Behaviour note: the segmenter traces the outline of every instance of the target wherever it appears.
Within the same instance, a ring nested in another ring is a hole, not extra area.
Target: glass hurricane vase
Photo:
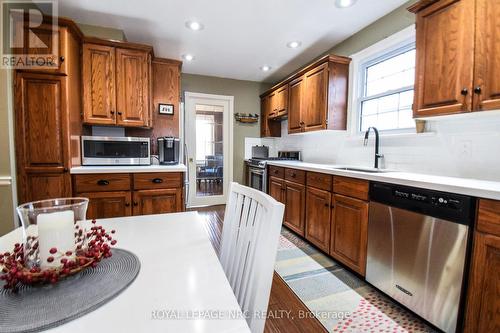
[[[59,198],[26,203],[16,208],[23,227],[24,261],[25,266],[30,268],[37,267],[43,269],[58,269],[63,265],[61,261],[74,260],[77,252],[86,248],[86,231],[84,222],[86,218],[86,214],[88,203],[88,198]]]

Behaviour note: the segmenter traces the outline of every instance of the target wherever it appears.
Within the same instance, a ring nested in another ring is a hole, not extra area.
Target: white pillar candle
[[[70,259],[74,259],[75,255],[74,218],[74,212],[70,210],[66,211],[43,214],[37,215],[38,235],[40,265],[42,269],[52,268],[61,266],[60,259],[64,257]],[[53,247],[57,249],[57,253],[51,255],[50,251]],[[72,251],[72,256],[65,256],[66,251]],[[50,257],[55,258],[51,263],[46,260]]]

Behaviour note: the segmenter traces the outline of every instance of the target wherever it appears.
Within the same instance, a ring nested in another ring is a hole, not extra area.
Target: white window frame
[[[350,72],[354,73],[351,77],[349,99],[351,101],[349,109],[349,115],[350,131],[352,136],[359,136],[365,134],[360,130],[361,112],[361,106],[363,101],[395,93],[411,90],[413,86],[406,87],[395,90],[388,91],[380,94],[368,97],[363,97],[365,86],[365,72],[366,68],[374,64],[390,58],[397,54],[410,50],[415,47],[416,36],[415,25],[412,25],[407,28],[386,38],[383,40],[351,56],[352,60],[350,67]],[[407,129],[401,129],[381,130],[381,134],[400,134],[415,133],[415,128],[409,128]]]

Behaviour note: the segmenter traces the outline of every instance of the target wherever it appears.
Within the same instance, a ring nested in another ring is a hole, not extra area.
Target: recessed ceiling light
[[[292,49],[297,48],[301,46],[301,42],[299,41],[292,41],[288,43],[287,42],[287,47],[292,48]]]
[[[340,8],[345,8],[353,6],[357,0],[335,0],[335,5]]]
[[[186,23],[186,27],[194,31],[198,31],[203,29],[204,27],[200,22],[194,21],[189,21],[187,22]]]
[[[271,67],[267,65],[263,65],[265,66],[261,66],[260,69],[265,72],[269,72],[267,71],[271,70]]]
[[[185,54],[181,56],[183,57],[182,58],[187,61],[189,62],[190,61],[194,60],[195,57],[191,54]]]

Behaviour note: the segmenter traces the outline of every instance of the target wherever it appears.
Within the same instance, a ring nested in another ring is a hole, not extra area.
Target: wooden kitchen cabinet
[[[289,83],[289,99],[288,122],[288,133],[292,134],[302,132],[302,127],[303,123],[301,119],[301,113],[304,108],[303,104],[305,100],[304,95],[304,89],[305,85],[304,76],[300,76]]]
[[[82,69],[83,77],[83,92],[84,122],[91,124],[102,125],[114,125],[116,122],[116,104],[115,91],[116,87],[115,78],[115,48],[110,46],[85,43],[83,47],[83,65]]]
[[[367,239],[368,215],[368,203],[361,200],[337,194],[334,194],[333,203],[333,213],[331,221],[331,230],[330,255],[350,268],[364,277],[366,271]]]
[[[496,332],[500,331],[500,316],[499,318],[500,307],[500,201],[480,199],[479,201],[476,228],[474,235],[471,269],[469,275],[469,282],[467,299],[466,303],[464,333],[487,332]]]
[[[269,117],[272,112],[272,108],[273,108],[272,104],[273,102],[270,97],[271,96],[265,96],[261,97],[261,114],[260,118],[261,126],[261,137],[281,137],[281,125],[279,121],[274,120]]]
[[[141,45],[107,41],[94,38],[87,38],[83,48],[83,63],[82,67],[83,83],[84,123],[95,125],[115,125],[129,127],[151,127],[151,106],[152,86],[150,80],[151,76],[151,54],[152,48]]]
[[[496,56],[490,55],[500,53],[500,26],[497,18],[500,13],[500,0],[439,0],[437,1],[421,1],[410,7],[410,11],[416,13],[417,34],[416,49],[417,55],[414,106],[414,117],[424,117],[487,110],[495,110],[500,108],[500,63]]]
[[[327,113],[327,105],[328,99],[327,95],[328,87],[328,63],[325,63],[306,73],[304,77],[305,83],[304,97],[305,103],[305,107],[303,108],[301,118],[303,122],[303,131],[308,131],[322,129],[326,129]]]
[[[128,191],[120,191],[116,192],[100,192],[80,193],[79,196],[88,198],[89,202],[87,212],[87,219],[109,218],[131,216],[132,214],[132,202],[131,193]]]
[[[183,204],[182,199],[182,188],[176,188],[172,189],[143,190],[135,191],[133,194],[133,215],[142,215],[159,214],[179,212],[183,210],[182,207]]]
[[[474,78],[474,104],[473,109],[477,111],[488,110],[495,110],[500,109],[500,61],[498,57],[500,53],[500,23],[498,19],[500,16],[500,0],[476,0],[476,30]]]
[[[282,117],[287,115],[288,113],[288,85],[283,85],[282,87],[277,89],[276,94],[276,108],[278,117]]]
[[[150,125],[150,90],[149,73],[151,66],[151,56],[149,52],[119,48],[116,48],[116,95],[117,117],[117,125],[142,127]]]
[[[305,185],[304,185],[289,181],[284,181],[285,190],[284,195],[285,212],[285,216],[283,224],[301,236],[305,236],[305,195],[306,189]]]
[[[68,147],[69,130],[67,109],[66,88],[67,81],[65,77],[57,75],[22,72],[17,72],[15,82],[15,99],[17,176],[19,198],[19,202],[23,203],[36,200],[71,196],[71,180],[68,172],[70,165],[70,155]]]
[[[272,197],[279,202],[284,203],[285,203],[285,184],[284,179],[271,176],[269,179],[269,189],[268,194]]]
[[[330,248],[331,210],[331,206],[332,194],[328,191],[323,190],[308,186],[306,192],[306,221],[305,238],[322,250],[328,253]]]

